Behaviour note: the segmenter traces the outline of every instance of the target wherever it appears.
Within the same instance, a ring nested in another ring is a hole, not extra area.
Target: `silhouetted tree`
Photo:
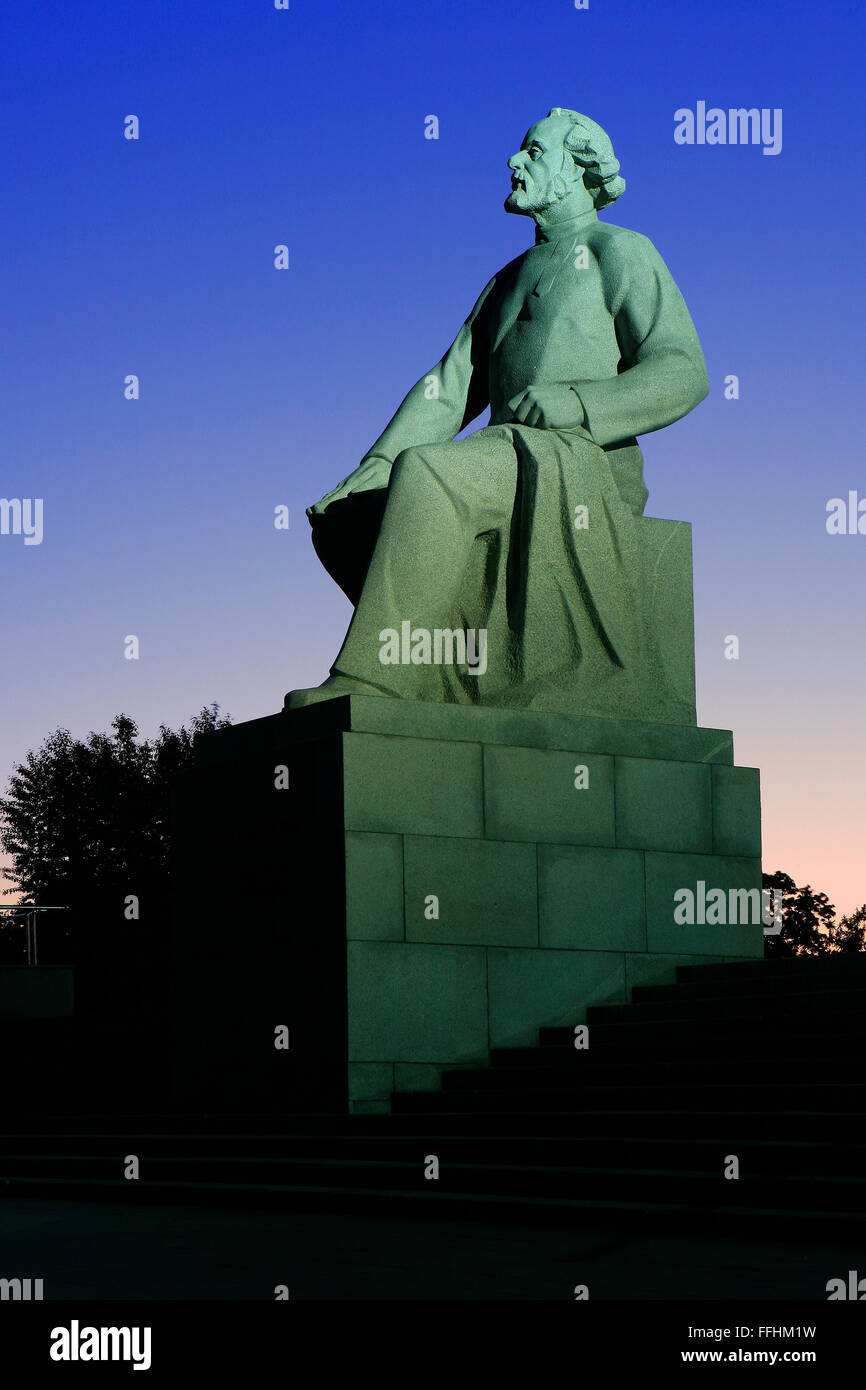
[[[842,916],[830,931],[830,950],[836,953],[852,953],[866,950],[866,903],[848,917]]]
[[[84,994],[99,1011],[122,1011],[136,1001],[143,1004],[158,972],[160,933],[164,933],[170,901],[170,794],[175,775],[192,760],[194,741],[230,723],[213,704],[175,732],[162,725],[156,739],[139,739],[136,722],[121,713],[113,719],[110,734],[90,733],[85,740],[75,740],[67,729],[57,729],[13,771],[7,796],[0,801],[0,846],[13,860],[10,892],[21,892],[27,902],[69,906],[70,912],[40,922],[40,959],[67,960],[84,967]]]
[[[763,874],[763,887],[782,894],[782,931],[778,936],[765,936],[765,952],[767,956],[816,956],[831,951],[831,933],[835,924],[836,910],[825,894],[814,892],[809,884],[799,888],[790,876],[782,871],[777,871],[771,875]]]

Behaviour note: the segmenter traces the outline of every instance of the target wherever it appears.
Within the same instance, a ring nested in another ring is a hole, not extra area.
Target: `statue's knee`
[[[393,462],[391,473],[391,480],[392,486],[396,479],[409,469],[413,457],[415,453],[415,449],[409,448],[403,450],[397,454]]]
[[[418,483],[435,471],[430,455],[435,453],[435,446],[431,449],[420,447],[410,447],[400,452],[394,460],[391,477],[391,483],[392,489],[395,482],[404,478],[414,484]]]

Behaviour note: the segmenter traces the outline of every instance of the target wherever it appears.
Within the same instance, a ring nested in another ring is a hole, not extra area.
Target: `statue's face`
[[[560,117],[547,117],[528,131],[518,152],[507,161],[512,173],[512,190],[505,203],[505,211],[533,216],[554,205],[575,180],[574,164],[570,157],[565,157],[564,140],[570,128],[569,119]]]

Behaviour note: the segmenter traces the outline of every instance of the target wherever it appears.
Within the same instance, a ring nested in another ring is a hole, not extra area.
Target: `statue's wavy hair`
[[[596,122],[576,111],[566,108],[554,107],[547,116],[564,116],[573,121],[564,141],[564,148],[576,164],[584,169],[584,184],[593,199],[596,210],[609,206],[621,196],[626,186],[625,180],[619,175],[620,163],[615,157],[611,141],[606,133]]]

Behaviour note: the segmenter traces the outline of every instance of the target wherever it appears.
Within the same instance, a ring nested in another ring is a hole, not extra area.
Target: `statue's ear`
[[[564,166],[564,171],[571,185],[579,183],[588,191],[592,191],[586,180],[587,170],[585,166],[579,163],[569,154]]]

